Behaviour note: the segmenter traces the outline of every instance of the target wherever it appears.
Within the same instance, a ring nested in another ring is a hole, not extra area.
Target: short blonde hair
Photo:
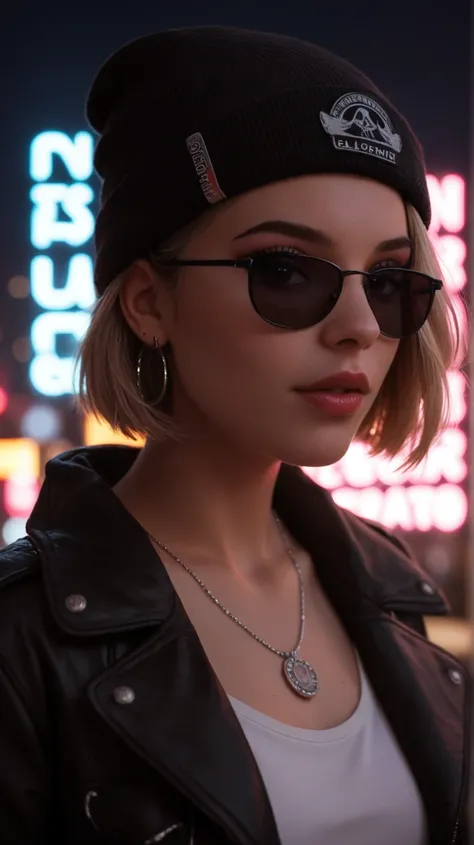
[[[402,340],[390,370],[376,399],[358,432],[357,439],[367,443],[372,454],[393,457],[404,453],[404,469],[415,466],[423,460],[431,445],[449,421],[448,369],[460,364],[466,353],[467,342],[450,296],[445,287],[438,291],[428,320],[417,335]],[[144,436],[161,441],[180,434],[171,415],[149,404],[141,397],[137,387],[136,367],[141,344],[126,322],[120,305],[121,275],[111,283],[94,308],[90,325],[80,349],[79,401],[83,410],[105,420],[113,429],[131,438]],[[409,235],[413,243],[413,268],[436,278],[442,278],[440,266],[426,230],[418,214],[412,207],[407,207],[407,215]],[[193,228],[179,234],[153,255],[153,265],[159,266],[179,256]]]
[[[450,422],[450,404],[448,371],[463,364],[467,351],[467,338],[460,316],[445,285],[436,295],[428,320],[416,335],[401,340],[396,356],[376,399],[357,433],[357,439],[367,443],[372,455],[383,455],[390,458],[403,454],[401,468],[408,469],[421,463],[433,443]],[[408,205],[407,212],[408,232],[413,245],[412,268],[438,279],[444,278],[441,266],[422,220],[414,208]],[[467,319],[467,309],[460,297],[460,303]]]

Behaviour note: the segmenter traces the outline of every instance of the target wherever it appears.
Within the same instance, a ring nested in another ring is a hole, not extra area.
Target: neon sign
[[[360,443],[353,443],[343,459],[333,466],[318,468],[306,468],[305,472],[322,486],[330,490],[334,499],[338,504],[359,515],[380,522],[390,529],[410,531],[428,531],[433,529],[448,533],[459,530],[466,522],[468,511],[467,495],[463,487],[468,475],[468,440],[462,426],[467,416],[467,386],[462,374],[456,369],[448,373],[451,408],[449,425],[420,466],[403,474],[397,469],[403,462],[403,457],[391,461],[380,457],[370,457],[367,447]],[[464,313],[460,298],[467,285],[466,261],[467,249],[462,233],[465,227],[465,180],[457,174],[450,174],[441,179],[429,174],[428,183],[432,205],[433,217],[429,233],[443,268],[447,287],[453,297],[456,310],[461,317]]]
[[[89,310],[95,300],[92,257],[86,252],[80,251],[70,255],[64,280],[59,279],[54,257],[46,252],[61,244],[72,249],[81,249],[90,241],[94,230],[94,217],[90,207],[94,199],[94,191],[86,181],[93,174],[93,140],[90,133],[80,131],[72,138],[61,132],[46,130],[35,137],[30,146],[30,176],[36,183],[30,191],[31,203],[30,237],[32,248],[42,252],[32,258],[30,272],[32,298],[42,311],[31,324],[31,343],[33,354],[29,372],[30,381],[37,392],[47,396],[61,396],[75,392],[73,375],[75,359],[75,348],[87,329],[90,319]],[[55,157],[59,158],[74,182],[70,184],[51,181],[54,171]],[[58,341],[65,336],[72,342],[72,354],[61,355]]]

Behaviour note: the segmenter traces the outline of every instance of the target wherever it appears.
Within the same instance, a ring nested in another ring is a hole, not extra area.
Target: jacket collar
[[[57,623],[68,632],[90,635],[157,625],[172,615],[176,596],[170,580],[142,528],[122,505],[111,489],[133,464],[139,450],[126,447],[109,446],[74,450],[48,463],[43,489],[27,526],[28,533],[41,554],[48,597]],[[374,605],[386,610],[433,614],[446,612],[445,601],[433,584],[431,596],[422,591],[427,579],[406,551],[386,535],[336,506],[329,494],[296,468],[283,466],[277,481],[274,501],[275,509],[292,534],[307,550],[313,558],[324,588],[342,616],[349,621],[365,613]],[[88,604],[82,613],[70,613],[70,596],[83,596]]]

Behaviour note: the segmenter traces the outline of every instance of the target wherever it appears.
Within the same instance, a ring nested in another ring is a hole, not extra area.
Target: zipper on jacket
[[[459,829],[460,821],[460,817],[458,816],[456,820],[455,827],[453,832],[453,836],[451,841],[451,845],[455,845],[456,842]]]

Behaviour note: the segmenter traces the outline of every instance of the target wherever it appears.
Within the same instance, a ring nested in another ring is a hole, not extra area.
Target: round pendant
[[[288,683],[297,694],[305,698],[312,698],[319,689],[319,683],[317,675],[310,663],[304,660],[300,660],[291,654],[285,661],[283,667],[284,676]]]

